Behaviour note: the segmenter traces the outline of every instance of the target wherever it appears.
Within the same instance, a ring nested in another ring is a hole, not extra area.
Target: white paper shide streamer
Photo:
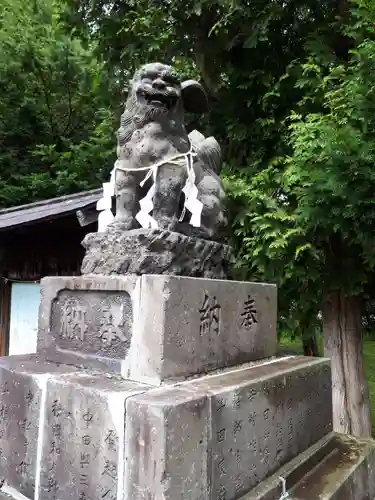
[[[179,221],[183,220],[187,210],[191,213],[190,224],[195,227],[200,227],[203,205],[198,199],[198,189],[195,183],[196,178],[193,165],[194,157],[197,155],[191,149],[186,153],[180,154],[147,167],[135,169],[126,168],[121,166],[120,162],[116,161],[114,168],[111,173],[110,181],[103,184],[103,196],[97,203],[97,210],[99,211],[98,222],[98,232],[104,232],[109,224],[115,220],[112,211],[112,198],[115,194],[115,178],[117,170],[127,171],[136,171],[147,170],[147,174],[140,184],[142,187],[152,177],[153,182],[145,197],[140,200],[140,211],[136,214],[135,218],[143,228],[147,228],[158,229],[157,221],[153,218],[152,213],[154,207],[153,200],[155,193],[155,186],[158,169],[162,167],[166,164],[172,164],[185,166],[187,173],[187,179],[183,191],[185,198],[184,206]]]
[[[104,232],[108,225],[113,222],[114,218],[112,211],[112,198],[115,194],[115,169],[113,169],[111,173],[110,182],[103,183],[103,195],[101,199],[97,202],[96,208],[99,212],[98,217],[98,232]]]

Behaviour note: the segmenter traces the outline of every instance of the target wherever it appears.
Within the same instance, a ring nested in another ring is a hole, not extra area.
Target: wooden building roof
[[[95,212],[96,202],[100,199],[102,192],[102,188],[69,195],[15,207],[0,210],[0,231],[5,231],[9,229],[25,225],[33,224],[76,213],[81,226],[90,223],[88,222],[84,223],[80,218],[80,213],[83,213],[82,210],[88,208],[91,212]]]

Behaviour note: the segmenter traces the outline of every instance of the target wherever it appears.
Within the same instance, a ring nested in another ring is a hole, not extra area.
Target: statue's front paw
[[[179,223],[179,221],[177,217],[161,217],[159,216],[155,218],[159,228],[163,230],[174,231],[176,231]]]
[[[127,231],[133,229],[139,228],[139,224],[137,222],[134,217],[127,217],[119,215],[121,216],[115,216],[114,222],[113,224],[119,227],[124,231]]]

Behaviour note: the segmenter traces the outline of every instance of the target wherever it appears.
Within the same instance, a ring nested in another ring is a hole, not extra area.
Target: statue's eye
[[[170,72],[162,74],[162,78],[163,78],[165,82],[171,85],[178,85],[180,82],[180,80],[177,74],[172,72]]]

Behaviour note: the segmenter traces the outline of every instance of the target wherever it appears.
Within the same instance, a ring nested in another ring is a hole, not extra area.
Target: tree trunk
[[[302,337],[303,348],[304,354],[305,356],[318,357],[319,355],[318,347],[317,343],[316,334],[312,333],[305,336],[304,334]]]
[[[348,434],[358,437],[371,437],[371,423],[370,406],[368,386],[364,374],[361,314],[361,300],[357,297],[346,297],[340,290],[325,294],[323,304],[324,356],[331,358],[332,374],[333,402],[333,425],[336,432]]]

